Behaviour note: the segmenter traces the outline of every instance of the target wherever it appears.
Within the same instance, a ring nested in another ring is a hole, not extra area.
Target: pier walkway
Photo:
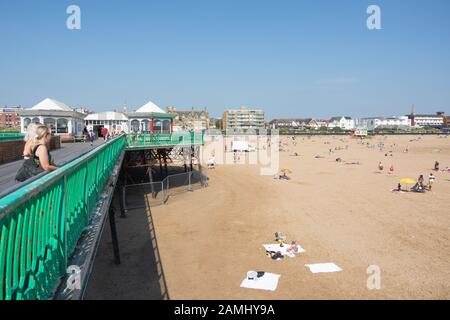
[[[52,155],[57,166],[60,166],[73,160],[79,157],[83,154],[104,143],[103,139],[94,141],[94,145],[92,146],[88,143],[79,142],[77,143],[65,143],[61,144],[61,148],[51,151],[51,155]],[[23,160],[19,160],[11,162],[0,165],[0,193],[1,193],[17,184],[15,180],[15,176],[18,170],[22,164]]]

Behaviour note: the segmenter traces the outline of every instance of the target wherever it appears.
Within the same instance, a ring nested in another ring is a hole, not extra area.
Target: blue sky
[[[224,109],[245,105],[259,107],[266,111],[268,120],[275,117],[305,117],[328,118],[335,115],[366,116],[407,114],[414,103],[419,113],[450,112],[450,0],[391,0],[387,1],[343,0],[293,1],[239,0],[176,1],[58,0],[1,0],[0,5],[0,105],[22,105],[30,107],[46,97],[51,97],[73,106],[86,106],[96,111],[122,109],[125,102],[133,109],[151,100],[162,107],[166,106],[208,108],[212,116],[220,116]],[[371,3],[381,6],[382,30],[369,31],[366,26],[367,8]],[[67,30],[66,25],[66,9],[71,3],[81,7],[81,30]]]

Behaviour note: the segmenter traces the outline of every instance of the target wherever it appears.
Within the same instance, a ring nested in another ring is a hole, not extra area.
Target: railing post
[[[120,174],[119,172],[118,182],[115,188],[114,192],[117,197],[118,197],[120,209],[120,217],[122,218],[126,218],[124,202],[123,195],[120,191],[121,191],[121,183],[120,178]]]
[[[68,220],[67,213],[68,215],[67,204],[67,177],[68,176],[64,175],[63,199],[63,207],[62,205],[63,210],[62,214],[63,218],[62,220],[63,226],[62,224],[63,232],[63,251],[64,249],[63,256],[64,254],[63,259],[64,271],[66,272],[68,265],[67,267],[68,257],[68,243],[67,226]]]
[[[115,218],[115,211],[113,206],[111,202],[111,204],[109,210],[109,219],[113,246],[114,258],[115,264],[119,264],[121,263],[120,258],[119,246],[118,241],[116,225]]]

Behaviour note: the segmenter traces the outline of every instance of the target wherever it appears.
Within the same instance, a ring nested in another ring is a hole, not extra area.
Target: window
[[[61,118],[57,120],[57,133],[68,133],[68,123],[67,119]]]
[[[150,131],[150,127],[149,124],[150,124],[149,120],[142,120],[142,130],[145,131]]]
[[[161,120],[157,119],[154,119],[154,126],[153,131],[156,132],[161,132],[162,128],[162,124]]]
[[[138,120],[132,120],[131,123],[131,127],[134,132],[138,132],[140,129],[140,124]]]
[[[26,130],[28,126],[31,122],[31,119],[27,118],[25,118],[24,121],[24,129]]]
[[[163,132],[168,133],[170,133],[171,121],[166,119],[166,120],[163,121]],[[201,127],[201,124],[200,125]]]
[[[50,128],[51,128],[52,133],[55,133],[56,132],[55,127],[56,123],[55,119],[51,118],[45,118],[44,121],[44,125]]]

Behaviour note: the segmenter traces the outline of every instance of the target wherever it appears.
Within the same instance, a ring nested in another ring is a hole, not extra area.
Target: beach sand
[[[161,260],[171,299],[450,299],[450,173],[434,172],[436,179],[431,193],[394,193],[389,190],[397,186],[399,178],[408,177],[415,179],[422,173],[426,179],[437,159],[442,167],[450,166],[450,138],[431,136],[376,137],[366,140],[376,145],[381,141],[385,144],[384,151],[368,147],[349,137],[296,137],[297,146],[287,137],[282,138],[284,152],[280,152],[280,167],[289,167],[291,180],[278,180],[260,174],[258,165],[218,165],[216,169],[206,171],[210,179],[208,188],[171,197],[167,205],[151,208]],[[277,262],[267,257],[262,244],[273,242],[276,231],[284,232],[288,241],[296,240],[307,252]],[[273,292],[240,288],[240,284],[249,269],[281,274],[277,289]],[[312,274],[304,264],[333,262],[344,270],[338,273]],[[371,265],[378,265],[381,271],[381,289],[367,289],[367,268]],[[380,173],[377,168],[380,160],[384,165],[384,172]],[[329,148],[342,147],[329,156]],[[395,170],[393,175],[386,173],[392,164]],[[346,165],[344,161],[361,163],[357,165]],[[384,156],[391,149],[393,156]],[[344,162],[334,161],[340,156]],[[317,160],[314,155],[325,156]],[[409,153],[402,152],[408,146]],[[291,156],[296,151],[300,156]]]
[[[436,179],[431,193],[392,193],[400,178],[417,178],[421,173],[427,178],[437,160],[442,168],[450,165],[450,138],[431,136],[406,136],[374,137],[365,141],[373,145],[384,142],[384,151],[368,147],[355,139],[339,136],[297,137],[295,147],[288,137],[282,137],[282,148],[288,151],[280,152],[280,168],[289,168],[291,180],[276,180],[271,176],[260,175],[260,165],[240,164],[218,164],[215,170],[204,170],[210,178],[208,187],[191,192],[175,195],[164,205],[145,210],[130,211],[127,219],[117,219],[122,262],[120,266],[113,266],[109,232],[107,227],[97,256],[86,299],[158,299],[161,295],[159,290],[163,277],[171,299],[450,299],[450,173],[434,172]],[[287,235],[287,241],[296,240],[307,252],[276,262],[266,256],[263,244],[272,243],[277,230]],[[276,292],[241,288],[240,284],[249,270],[264,271],[281,275]],[[304,264],[333,262],[343,269],[342,272],[313,274]],[[380,269],[381,289],[367,289],[367,267],[377,265]],[[377,166],[380,161],[384,164],[384,171],[380,173]],[[386,173],[392,164],[395,170],[393,175]],[[329,155],[329,149],[342,148]],[[359,162],[359,165],[350,165],[345,162]],[[153,248],[158,248],[159,256],[154,254]],[[393,156],[385,156],[391,149]],[[403,153],[407,146],[410,152]],[[314,158],[318,154],[325,158]],[[292,156],[296,151],[300,156]]]

